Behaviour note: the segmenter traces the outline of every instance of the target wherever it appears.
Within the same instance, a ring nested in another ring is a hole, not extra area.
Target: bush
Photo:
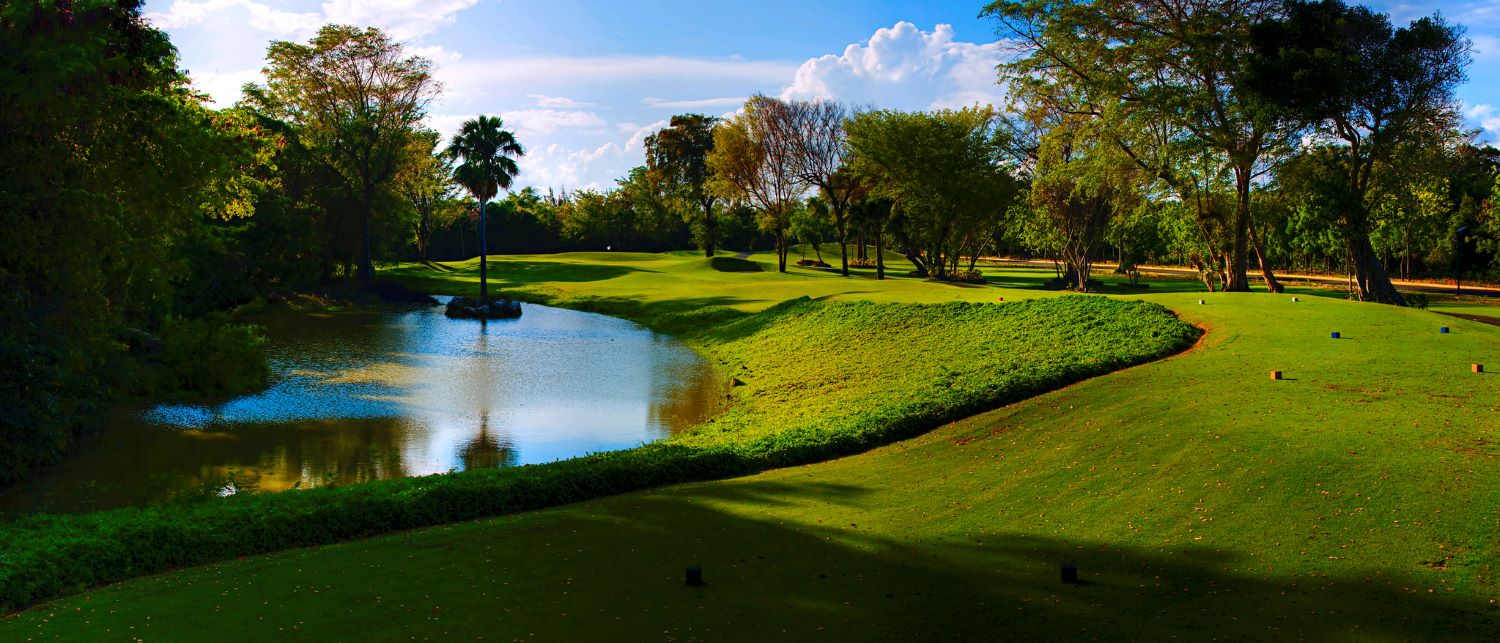
[[[137,362],[120,381],[118,389],[127,394],[159,398],[176,398],[231,395],[263,389],[269,381],[270,372],[265,350],[266,339],[258,326],[232,323],[228,314],[217,313],[191,319],[169,318],[160,330],[159,348],[134,345],[151,343],[150,339],[134,339],[131,347]]]
[[[1199,333],[1158,305],[1080,296],[999,305],[979,304],[904,305],[793,300],[752,315],[732,317],[717,309],[704,312],[725,322],[689,338],[746,382],[732,391],[741,401],[721,416],[668,441],[545,464],[409,478],[273,494],[252,494],[68,516],[32,515],[0,527],[0,608],[10,610],[101,584],[188,565],[539,508],[669,484],[722,478],[853,454],[919,434],[945,423],[1117,369],[1168,355],[1189,346]],[[813,350],[847,377],[811,378],[802,361],[786,359]]]
[[[1429,299],[1427,295],[1422,293],[1403,293],[1403,298],[1409,307],[1420,309],[1427,309],[1429,306]]]
[[[947,277],[947,281],[962,283],[982,284],[986,283],[985,279],[981,271],[977,270],[960,270],[950,273]]]
[[[877,260],[874,258],[854,258],[849,260],[850,267],[863,268],[874,268],[878,267]]]

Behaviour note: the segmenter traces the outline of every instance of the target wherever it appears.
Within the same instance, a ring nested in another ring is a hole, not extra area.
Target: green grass
[[[1077,384],[860,455],[724,481],[678,485],[538,511],[218,564],[132,581],[49,604],[3,622],[0,636],[189,638],[219,631],[249,639],[291,635],[313,640],[360,630],[388,639],[466,637],[529,639],[597,638],[690,640],[1018,638],[1480,640],[1500,635],[1496,566],[1500,536],[1500,375],[1469,373],[1470,362],[1500,363],[1500,328],[1417,311],[1313,297],[1195,293],[1190,282],[1169,282],[1141,296],[1211,330],[1194,351]],[[1009,300],[1052,294],[1023,289],[1050,276],[1045,271],[987,270],[992,287],[964,288],[906,280],[845,280],[810,271],[721,274],[691,256],[607,256],[609,263],[572,256],[499,262],[496,272],[524,297],[626,313],[663,327],[718,317],[726,334],[749,319],[737,315],[798,295],[883,301]],[[851,368],[836,342],[808,336],[784,357],[811,373],[837,375]],[[936,342],[880,346],[855,358],[931,351]],[[447,290],[468,288],[469,270],[450,273],[398,272],[413,280],[455,278]],[[1061,586],[1056,565],[1076,560],[1087,585]],[[763,364],[782,360],[770,351],[746,359],[748,396]],[[702,564],[708,586],[683,587],[682,568]],[[719,360],[711,338],[692,340]],[[1269,381],[1272,368],[1289,379]]]

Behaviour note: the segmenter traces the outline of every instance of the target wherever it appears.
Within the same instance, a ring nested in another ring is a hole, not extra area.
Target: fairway
[[[183,639],[218,631],[245,638],[327,639],[360,628],[382,639],[574,639],[761,640],[784,636],[830,639],[1063,638],[1388,640],[1483,639],[1500,635],[1496,566],[1500,544],[1500,375],[1470,373],[1470,363],[1500,363],[1500,328],[1414,310],[1342,301],[1308,291],[1284,295],[1198,293],[1192,282],[1157,282],[1134,298],[1162,304],[1209,333],[1187,353],[1098,378],[939,428],[919,437],[851,457],[724,481],[673,486],[532,512],[230,562],[131,581],[44,605],[2,622],[7,637]],[[719,272],[698,256],[671,254],[497,258],[491,271],[504,290],[566,306],[612,311],[667,329],[705,304],[750,311],[799,296],[891,302],[1006,301],[1054,294],[1025,288],[1050,276],[1049,271],[990,269],[991,287],[962,287],[905,280],[846,279],[822,272]],[[455,272],[408,266],[390,272],[437,293],[467,289],[471,266],[457,263]],[[832,374],[855,365],[822,361],[815,352],[799,356],[811,372]],[[1057,568],[1075,562],[1083,583],[1063,586]],[[683,569],[701,565],[706,586],[684,587]]]

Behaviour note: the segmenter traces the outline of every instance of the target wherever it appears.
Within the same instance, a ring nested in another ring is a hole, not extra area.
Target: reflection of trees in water
[[[676,364],[655,364],[650,369],[649,416],[652,423],[674,433],[698,422],[720,406],[725,390],[724,386],[714,384],[715,371],[707,364],[692,360],[684,360]],[[650,351],[651,355],[658,359],[662,351]]]
[[[342,484],[408,476],[402,455],[410,430],[405,421],[398,419],[318,422],[312,426],[285,427],[279,430],[254,432],[255,436],[265,441],[269,452],[261,460],[261,489],[268,491],[290,488],[298,483],[304,486],[314,486],[332,481]],[[289,429],[295,435],[284,435]]]
[[[465,470],[489,469],[513,466],[519,461],[519,454],[510,440],[501,441],[490,433],[488,427],[488,411],[483,411],[480,416],[479,433],[472,439],[464,443],[460,450],[459,455]]]

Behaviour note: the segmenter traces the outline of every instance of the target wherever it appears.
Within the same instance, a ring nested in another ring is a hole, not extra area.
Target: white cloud
[[[642,102],[650,107],[676,109],[693,109],[742,105],[748,98],[740,95],[739,97],[730,97],[682,100],[670,100],[654,97],[646,97]]]
[[[330,0],[323,3],[322,7],[326,22],[356,25],[375,25],[391,33],[395,38],[403,40],[421,37],[455,22],[459,12],[475,5],[479,0]]]
[[[601,128],[606,124],[595,112],[577,110],[531,109],[500,112],[501,116],[508,128],[516,132],[518,137],[545,135],[550,135],[562,129]]]
[[[595,103],[577,101],[570,98],[564,97],[549,96],[541,94],[528,94],[527,96],[533,100],[534,104],[538,107],[552,109],[582,108],[589,107],[596,107],[599,105]]]
[[[625,150],[612,141],[595,147],[582,149],[570,149],[555,143],[539,150],[533,150],[518,161],[522,171],[520,177],[524,185],[549,186],[570,190],[583,189],[605,190],[614,187],[614,178],[623,176],[629,165]]]
[[[175,0],[166,12],[150,12],[144,15],[154,26],[164,29],[178,29],[200,24],[211,18],[219,18],[232,11],[242,10],[248,13],[246,23],[253,28],[281,37],[300,37],[310,35],[325,21],[318,13],[301,13],[281,10],[253,0]]]
[[[307,38],[324,24],[332,23],[379,27],[401,41],[417,38],[454,23],[459,12],[475,5],[479,0],[330,0],[321,4],[321,12],[298,12],[282,10],[255,0],[175,0],[166,12],[147,12],[146,16],[157,28],[176,29],[197,25],[214,18],[222,18],[227,12],[241,10],[248,14],[246,22],[254,28],[281,38]]]
[[[881,28],[865,43],[848,44],[842,55],[827,55],[805,61],[797,71],[793,82],[781,91],[782,98],[825,98],[860,104],[906,109],[924,109],[965,106],[977,103],[1002,104],[1004,95],[997,83],[996,66],[1002,62],[1003,52],[1001,43],[980,44],[954,41],[952,26],[940,23],[930,32],[921,31],[914,24],[902,21],[889,28]]]
[[[668,119],[663,119],[642,127],[636,128],[627,141],[623,149],[628,152],[639,150],[643,150],[645,138],[666,127],[669,123]]]
[[[216,108],[225,108],[231,106],[240,99],[242,86],[248,83],[263,83],[264,79],[259,69],[249,69],[223,72],[189,73],[194,87],[210,96],[210,104]]]
[[[1465,113],[1470,120],[1483,130],[1481,137],[1487,139],[1490,144],[1500,144],[1500,111],[1495,106],[1488,104],[1477,104],[1469,108]]]

